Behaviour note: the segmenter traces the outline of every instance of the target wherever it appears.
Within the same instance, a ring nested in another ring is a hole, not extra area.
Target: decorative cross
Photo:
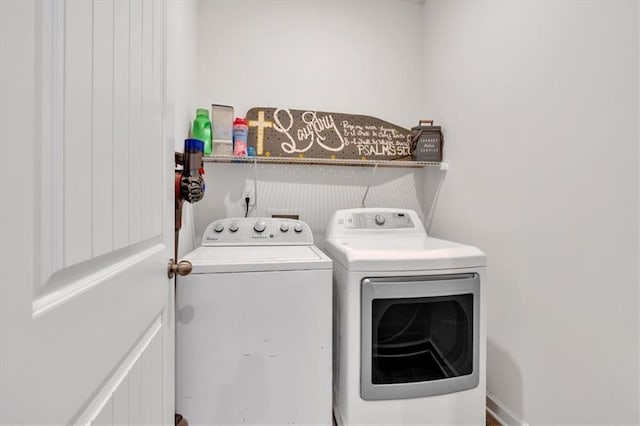
[[[258,120],[249,120],[249,127],[257,127],[257,132],[256,145],[257,155],[262,155],[264,150],[264,135],[265,129],[273,127],[273,122],[265,120],[265,111],[258,111]]]

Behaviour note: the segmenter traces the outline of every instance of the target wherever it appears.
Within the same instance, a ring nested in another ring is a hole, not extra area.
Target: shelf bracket
[[[440,163],[440,171],[438,181],[429,212],[427,218],[425,227],[427,234],[429,234],[435,210],[439,197],[441,188],[445,178],[447,172],[449,168],[449,164],[447,160]]]

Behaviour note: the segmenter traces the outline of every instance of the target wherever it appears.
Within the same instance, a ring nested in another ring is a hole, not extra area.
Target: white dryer
[[[486,371],[485,271],[486,257],[477,248],[428,237],[416,212],[411,210],[370,208],[336,211],[328,226],[325,250],[334,261],[334,414],[338,425],[480,425],[485,423]]]
[[[331,399],[332,307],[331,260],[314,245],[311,231],[305,223],[287,219],[236,218],[215,221],[208,226],[204,233],[201,246],[184,258],[193,264],[193,272],[177,281],[176,408],[192,425],[284,425],[289,424],[332,425]]]

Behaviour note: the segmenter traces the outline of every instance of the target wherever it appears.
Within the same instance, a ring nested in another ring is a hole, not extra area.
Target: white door
[[[111,0],[25,1],[0,0],[1,151],[0,354],[0,424],[173,424],[173,289],[165,268],[173,250],[172,146],[165,131],[165,71],[166,17],[164,1]]]

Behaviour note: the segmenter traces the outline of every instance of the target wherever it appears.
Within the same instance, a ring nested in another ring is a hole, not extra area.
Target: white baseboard
[[[504,426],[530,426],[526,422],[514,414],[502,403],[490,393],[487,393],[486,401],[486,405],[487,409],[494,418]]]

